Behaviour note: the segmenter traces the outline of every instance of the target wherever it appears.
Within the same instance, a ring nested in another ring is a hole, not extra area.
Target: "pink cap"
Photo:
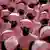
[[[33,23],[28,19],[22,19],[24,20],[20,20],[21,24],[21,27],[25,27],[24,26],[31,29],[33,27]]]

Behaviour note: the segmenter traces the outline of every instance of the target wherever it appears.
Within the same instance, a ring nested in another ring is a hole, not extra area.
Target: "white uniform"
[[[44,42],[46,41],[36,40],[34,44],[32,46],[32,50],[47,50],[48,48],[48,43]]]
[[[6,41],[5,39],[5,46],[7,50],[14,50],[17,46],[18,45],[18,41],[16,37],[14,36],[9,37]]]

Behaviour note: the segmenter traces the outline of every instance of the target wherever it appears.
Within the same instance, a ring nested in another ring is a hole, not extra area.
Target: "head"
[[[1,5],[3,9],[7,9],[7,5],[3,5],[5,4]]]
[[[4,23],[8,23],[9,19],[8,21],[8,16],[4,15],[6,16],[3,16],[2,18],[4,22]]]
[[[17,22],[15,21],[10,21],[11,25],[11,28],[15,28],[17,26]]]
[[[31,20],[27,19],[22,19],[24,20],[20,20],[20,27],[21,27],[23,31],[26,30],[28,31],[26,32],[32,32],[33,28],[33,24]],[[24,29],[25,30],[23,30],[23,29]]]
[[[44,41],[39,40],[35,40],[34,44],[32,46],[32,50],[34,49],[35,50],[46,50],[48,47],[48,43],[47,43]]]
[[[18,13],[11,13],[8,18],[10,22],[11,21],[16,21],[18,24],[19,26],[20,22],[20,18],[21,18]]]
[[[48,1],[49,0],[39,0],[40,4],[46,4]]]
[[[47,26],[49,21],[49,19],[42,19],[40,22],[42,26]]]
[[[47,42],[48,43],[50,43],[50,26],[46,26],[42,28],[40,32],[40,39]]]
[[[39,21],[45,19],[49,19],[49,17],[48,12],[44,11],[42,12],[40,12],[39,16],[40,14]]]
[[[19,9],[18,12],[20,15],[24,15],[24,10],[23,9]]]
[[[8,9],[11,13],[12,12],[16,9],[12,7],[8,7]]]
[[[25,27],[23,27],[22,29],[21,27],[23,34],[23,36],[28,36],[29,34],[29,28]]]
[[[32,20],[36,17],[35,16],[34,17],[32,13],[29,13],[28,12],[27,17],[29,20]]]

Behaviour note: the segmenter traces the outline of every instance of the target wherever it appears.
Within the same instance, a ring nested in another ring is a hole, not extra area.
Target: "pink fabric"
[[[15,34],[12,30],[10,30],[4,33],[2,33],[3,40],[5,40],[12,36],[16,35]],[[10,32],[9,33],[9,31],[10,31]]]
[[[21,30],[20,26],[17,26],[13,29],[11,30],[15,32],[14,33],[17,39],[18,37],[18,39],[23,36],[20,34],[22,34],[22,30]]]
[[[33,20],[33,29],[32,34],[36,34],[34,35],[40,36],[39,33],[39,28],[41,27],[41,23],[37,21]]]
[[[18,41],[16,37],[14,36],[12,36],[10,37],[6,40],[5,41],[5,46],[7,49],[8,50],[14,50],[14,47],[15,49],[18,44]]]
[[[22,48],[28,48],[31,41],[35,41],[37,39],[35,38],[30,35],[27,36],[22,36],[19,40],[19,44],[20,44]]]
[[[35,50],[48,50],[49,49],[48,45],[49,46],[47,42],[39,40],[36,40],[34,44],[33,46],[32,44],[32,50],[34,49]]]

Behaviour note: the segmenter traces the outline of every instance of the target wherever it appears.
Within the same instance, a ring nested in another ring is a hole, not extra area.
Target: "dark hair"
[[[35,6],[39,4],[39,2],[35,3],[37,4],[31,3],[28,5],[30,8],[34,8]]]
[[[12,28],[16,27],[17,23],[16,21],[10,21],[11,25],[11,29]]]
[[[32,46],[34,43],[34,41],[31,41],[29,46],[29,50],[32,50]]]
[[[3,9],[7,9],[7,5],[3,5],[5,4],[1,5]]]
[[[30,8],[34,8],[35,4],[32,3],[28,5]]]
[[[2,17],[3,21],[6,23],[8,23],[9,19],[8,21],[8,15],[7,17],[6,15]]]
[[[11,7],[10,7],[7,9],[11,12],[13,12],[15,8]]]
[[[49,19],[42,19],[40,22],[42,25],[47,26],[48,24]]]
[[[22,28],[23,34],[23,36],[27,36],[29,33],[29,28],[25,27]]]
[[[46,4],[48,1],[49,0],[39,0],[40,4]]]
[[[46,9],[43,11],[49,12],[48,9]]]
[[[27,15],[28,19],[32,20],[36,17],[35,16],[34,17],[32,13],[28,13]]]
[[[6,41],[2,41],[1,45],[1,49],[3,50],[7,50],[4,44],[5,42]]]
[[[20,15],[24,15],[24,10],[20,9],[19,8],[18,12]]]

